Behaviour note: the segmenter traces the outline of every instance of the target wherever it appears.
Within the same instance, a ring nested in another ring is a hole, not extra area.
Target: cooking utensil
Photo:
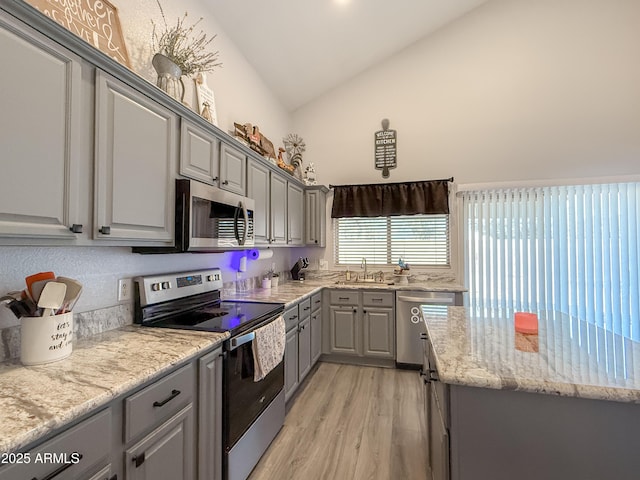
[[[29,276],[25,278],[26,285],[28,290],[31,297],[37,301],[33,294],[32,287],[33,283],[44,280],[55,280],[55,274],[50,271],[46,272],[42,272],[35,274]]]
[[[44,279],[46,280],[41,280],[33,282],[31,286],[31,293],[32,297],[35,302],[39,302],[38,301],[46,284],[50,282],[55,281],[55,279]]]
[[[53,281],[46,284],[38,301],[38,307],[43,308],[42,317],[50,316],[55,311],[59,309],[64,302],[67,286],[63,283]]]
[[[62,283],[66,285],[66,292],[63,304],[60,310],[60,313],[65,313],[72,310],[79,298],[81,294],[83,287],[81,283],[74,279],[67,277],[58,276],[56,281]]]

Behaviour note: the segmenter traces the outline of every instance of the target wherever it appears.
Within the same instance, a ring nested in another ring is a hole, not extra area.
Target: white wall
[[[389,182],[453,177],[460,183],[640,174],[640,4],[637,0],[493,0],[388,60],[294,112],[294,126],[307,142],[306,162],[315,162],[319,182],[327,184],[382,182],[380,172],[373,169],[373,132],[381,129],[380,120],[386,116],[398,133],[398,169],[392,170]]]
[[[187,25],[191,25],[203,16],[202,22],[195,28],[197,33],[201,27],[208,37],[218,34],[210,47],[212,52],[218,50],[223,67],[207,75],[207,83],[214,90],[218,119],[218,126],[226,132],[233,128],[233,122],[251,123],[260,127],[261,132],[273,142],[276,148],[282,144],[282,138],[291,132],[291,117],[240,52],[217,23],[212,12],[204,0],[161,0],[168,25],[173,26],[178,18],[188,12]],[[121,1],[116,2],[128,52],[132,62],[133,70],[152,83],[156,83],[156,74],[151,64],[153,55],[152,46],[152,20],[158,25],[164,25],[156,0]],[[193,87],[188,83],[186,100],[193,106]]]

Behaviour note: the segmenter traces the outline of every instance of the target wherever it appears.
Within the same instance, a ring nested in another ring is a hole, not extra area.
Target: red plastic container
[[[515,331],[520,333],[529,334],[538,334],[538,318],[537,314],[533,313],[520,312],[516,312],[514,316],[515,318]]]

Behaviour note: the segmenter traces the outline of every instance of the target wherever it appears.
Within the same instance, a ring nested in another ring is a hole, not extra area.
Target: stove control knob
[[[207,281],[211,282],[215,281],[219,279],[219,275],[217,274],[213,275],[208,275],[206,279]]]
[[[155,283],[151,285],[151,289],[154,291],[158,291],[162,289],[162,287],[160,283]]]
[[[170,283],[168,282],[163,282],[162,285],[162,289],[170,289],[171,287]]]

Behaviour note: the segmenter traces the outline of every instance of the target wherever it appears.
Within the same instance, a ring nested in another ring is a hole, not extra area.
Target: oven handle
[[[230,351],[232,351],[236,349],[242,345],[252,341],[255,337],[255,332],[251,332],[231,339],[230,342]]]

